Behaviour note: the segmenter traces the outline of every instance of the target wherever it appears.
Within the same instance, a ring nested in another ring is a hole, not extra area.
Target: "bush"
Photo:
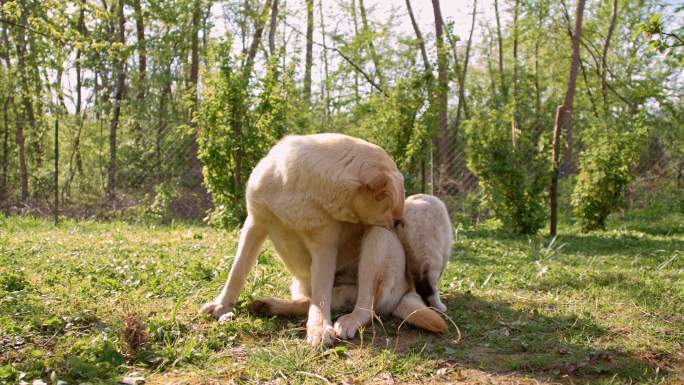
[[[639,126],[627,132],[601,127],[595,127],[591,129],[592,136],[596,141],[580,154],[580,169],[572,198],[573,208],[583,231],[589,231],[606,228],[606,220],[610,213],[624,205],[624,193],[632,179],[630,171],[637,163],[640,148],[645,138],[645,130]]]
[[[236,71],[236,60],[233,60],[230,43],[222,43],[216,52],[219,65],[219,72],[210,76],[204,95],[204,101],[195,118],[200,128],[198,141],[199,147],[199,158],[203,165],[204,182],[213,199],[215,208],[206,218],[210,223],[223,227],[231,227],[241,224],[246,216],[245,195],[245,186],[251,171],[272,145],[292,127],[297,108],[291,71],[284,75],[279,72],[278,55],[273,55],[268,65],[266,75],[255,85],[245,80],[242,71]],[[249,92],[255,88],[261,92],[254,96]],[[256,105],[255,109],[249,109],[248,105]]]
[[[430,131],[430,127],[436,127],[436,121],[434,111],[430,109],[427,97],[429,84],[428,80],[422,73],[412,72],[409,76],[400,79],[391,87],[385,87],[386,96],[381,94],[372,95],[354,109],[354,123],[344,132],[350,135],[363,138],[382,147],[395,161],[400,170],[404,172],[406,192],[410,194],[420,191],[421,184],[420,173],[421,164],[429,160],[429,149],[432,144],[431,137],[435,134]]]
[[[532,129],[522,128],[519,133],[515,145],[512,143],[511,130],[513,115],[510,108],[504,108],[499,110],[491,109],[476,112],[466,124],[466,132],[468,143],[468,166],[478,177],[486,195],[486,203],[493,211],[494,216],[501,220],[504,226],[519,234],[534,234],[543,226],[547,217],[547,189],[550,176],[550,164],[548,154],[538,136]]]
[[[171,187],[168,183],[163,182],[155,186],[155,195],[151,204],[146,208],[145,212],[146,216],[160,223],[169,223],[173,215],[171,206],[174,200],[178,198],[178,192]]]

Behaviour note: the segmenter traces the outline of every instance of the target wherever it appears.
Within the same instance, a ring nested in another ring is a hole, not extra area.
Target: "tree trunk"
[[[264,5],[262,10],[255,23],[255,28],[254,33],[242,72],[244,86],[248,87],[252,69],[254,63],[258,48],[260,44],[268,15],[272,4],[272,0],[267,0]],[[234,125],[233,131],[235,139],[238,144],[235,151],[235,170],[234,185],[235,191],[242,191],[242,164],[243,152],[240,146],[242,134],[243,119],[247,107],[244,100],[239,100],[240,105],[235,107],[232,118]],[[233,203],[237,204],[236,199]],[[237,199],[237,193],[234,198]]]
[[[493,52],[493,33],[490,29],[489,34],[487,48],[487,53],[486,57],[488,73],[490,78],[490,85],[493,102],[497,99],[497,95],[495,75],[492,62]]]
[[[500,76],[501,87],[504,99],[507,99],[508,93],[507,86],[505,82],[504,66],[503,53],[503,41],[501,29],[499,11],[498,4],[498,0],[494,0],[494,7],[495,11],[497,32],[498,40],[499,72]]]
[[[10,106],[12,102],[12,97],[8,96],[5,100],[3,108],[3,145],[2,170],[2,174],[0,178],[0,201],[4,202],[6,199],[8,193],[7,188],[7,182],[9,162],[9,112]]]
[[[407,9],[416,37],[417,41],[423,61],[426,73],[431,73],[432,69],[428,58],[424,40],[414,15],[411,5],[410,0],[406,0],[406,5]]]
[[[307,14],[306,44],[305,72],[304,79],[304,96],[306,101],[310,106],[311,100],[311,81],[312,75],[313,53],[313,38],[314,14],[313,16],[314,7],[313,0],[306,0]]]
[[[116,165],[117,137],[117,133],[124,93],[125,81],[125,57],[122,57],[117,60],[116,65],[117,79],[114,110],[110,126],[109,144],[110,146],[110,155],[108,173],[107,195],[109,200],[112,201],[115,199],[116,173],[117,169]],[[119,0],[118,9],[118,21],[119,27],[118,31],[120,44],[125,45],[125,28],[124,5],[124,0]]]
[[[323,95],[325,110],[325,119],[326,125],[331,115],[330,108],[330,92],[329,69],[329,64],[328,60],[327,49],[323,49],[322,52],[324,65],[323,88]],[[319,0],[320,23],[322,43],[325,48],[326,44],[326,39],[324,19],[323,9],[322,4],[322,0]]]
[[[370,32],[367,19],[366,9],[364,4],[364,0],[359,0],[359,10],[360,12],[364,37],[368,39],[368,48],[370,52],[371,58],[375,67],[375,72],[379,80],[380,88],[384,89],[385,80],[382,71],[379,58],[373,42],[373,38],[369,36]]]
[[[190,112],[194,112],[197,101],[197,92],[199,72],[199,36],[201,12],[201,0],[194,0],[192,19],[191,56],[191,63],[189,77],[189,90],[193,101],[193,105]],[[188,117],[191,121],[192,116]]]
[[[604,114],[608,115],[608,104],[606,88],[607,57],[608,51],[613,33],[616,25],[618,5],[618,0],[612,0],[611,18],[608,31],[605,42],[603,46],[601,57],[601,65],[600,78],[601,76],[600,90],[603,101]]]
[[[353,20],[354,34],[354,38],[358,38],[358,22],[356,8],[356,0],[351,0],[351,12]],[[354,71],[354,88],[355,102],[358,103],[360,99],[359,88],[359,76],[358,71]]]
[[[137,45],[139,59],[138,68],[138,82],[136,96],[137,103],[136,108],[139,112],[143,112],[146,105],[145,100],[147,60],[144,14],[141,5],[141,0],[133,0],[132,3],[134,10],[134,15],[136,23]],[[136,142],[140,142],[143,135],[140,121],[144,120],[145,118],[143,113],[139,113],[135,123],[134,129]]]
[[[437,164],[439,188],[440,192],[445,192],[446,182],[446,178],[450,175],[449,164],[448,146],[449,142],[449,134],[447,124],[447,97],[448,91],[447,64],[447,60],[444,43],[442,18],[439,0],[432,0],[434,14],[438,64],[438,72],[437,105],[439,116],[439,129],[436,142],[437,146]]]
[[[468,67],[469,64],[470,52],[477,11],[477,0],[473,0],[473,9],[470,32],[467,42],[466,49],[462,71],[459,80],[459,99],[457,107],[457,114],[455,124],[456,129],[460,126],[462,111],[467,118],[468,112],[465,97],[465,86]]]
[[[564,103],[557,108],[552,143],[552,175],[550,199],[551,212],[550,225],[550,232],[551,236],[555,236],[557,232],[557,222],[558,168],[560,140],[562,131],[566,132],[566,135],[571,132],[571,122],[573,105],[580,54],[579,48],[581,33],[583,13],[585,0],[578,0],[577,4],[573,36],[572,39],[572,58],[570,67]]]
[[[278,0],[273,0],[271,8],[270,22],[269,31],[269,51],[270,55],[273,55],[275,51],[275,38],[277,29],[278,7]]]
[[[579,67],[581,71],[586,91],[588,96],[591,103],[592,111],[595,117],[599,119],[600,115],[597,108],[596,103],[588,78],[586,67],[583,60],[580,57],[579,63]],[[567,7],[565,3],[565,0],[561,0],[560,3],[563,9],[563,15],[566,22],[566,27],[568,36],[572,41],[573,35],[572,28],[572,24]],[[589,49],[585,44],[585,48],[588,50]],[[583,43],[580,41],[581,45]]]
[[[77,169],[82,176],[83,174],[82,162],[80,152],[80,138],[83,126],[82,107],[82,78],[81,63],[82,51],[77,49],[75,62],[76,82],[76,93],[75,114],[77,130],[74,139],[70,156],[67,177],[62,192],[63,196],[61,200],[65,200],[65,196],[70,196],[70,186],[73,180],[74,174],[74,159],[77,164]],[[79,12],[79,16],[77,24],[77,30],[81,36],[85,36],[85,23],[84,19],[85,7],[85,0],[82,0]]]
[[[518,27],[519,3],[519,0],[516,0],[514,6],[513,31],[513,80],[512,84],[513,90],[513,97],[515,102],[517,103],[517,95],[518,89],[517,85],[518,81]]]
[[[161,95],[159,99],[158,116],[158,120],[157,129],[155,135],[155,151],[156,165],[155,169],[157,173],[157,177],[161,176],[162,166],[162,149],[161,149],[164,132],[166,131],[167,119],[167,101],[171,92],[171,83],[172,79],[171,68],[171,63],[170,61],[165,65],[166,70],[163,76],[163,86]]]
[[[519,0],[516,0],[514,6],[513,31],[513,77],[512,81],[514,110],[511,126],[511,138],[513,146],[516,146],[519,133],[519,122],[518,99],[518,26],[519,4]]]
[[[26,156],[26,151],[24,127],[27,121],[33,124],[34,120],[33,107],[30,97],[30,93],[26,69],[25,53],[26,43],[23,28],[18,28],[16,48],[17,52],[17,64],[21,87],[21,96],[23,107],[22,113],[16,125],[16,140],[19,151],[19,157],[21,181],[21,203],[27,203],[29,198],[29,177]],[[25,16],[21,23],[25,23]]]
[[[7,182],[8,178],[9,160],[9,139],[10,133],[9,120],[10,108],[14,106],[14,88],[12,84],[3,106],[3,147],[2,170],[2,175],[0,179],[0,201],[4,202],[8,194]],[[10,44],[7,32],[7,26],[3,26],[3,39],[5,46],[5,53],[6,71],[10,75],[12,66],[10,58]]]
[[[268,17],[271,6],[273,0],[267,0],[264,5],[259,17],[256,22],[254,35],[247,55],[247,59],[245,65],[243,69],[243,75],[244,79],[248,81],[251,75],[257,50],[261,42],[262,37],[264,28],[265,28],[266,20]]]
[[[418,45],[424,65],[424,69],[427,79],[427,95],[428,103],[432,103],[432,68],[428,58],[424,40],[421,32],[414,15],[410,1],[411,0],[406,0],[406,6],[416,37]],[[426,153],[421,160],[420,167],[421,193],[425,193],[427,185],[426,164],[425,158],[427,155]],[[425,147],[424,151],[428,151],[429,149]]]
[[[542,128],[540,123],[541,111],[541,92],[539,80],[539,60],[540,36],[542,34],[543,18],[543,13],[541,5],[538,10],[537,28],[534,46],[534,78],[535,100],[535,134],[538,138]]]

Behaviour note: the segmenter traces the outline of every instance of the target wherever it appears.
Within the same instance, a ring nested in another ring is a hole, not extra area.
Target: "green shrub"
[[[644,141],[645,135],[645,130],[639,126],[627,132],[601,127],[593,127],[591,132],[594,142],[580,154],[580,169],[572,198],[573,208],[583,231],[602,229],[606,228],[606,220],[610,213],[624,205],[624,193],[632,179],[630,171],[638,160],[639,150]]]
[[[512,142],[511,129],[513,115],[510,108],[504,108],[499,110],[491,109],[476,112],[466,124],[466,132],[468,143],[468,166],[478,177],[486,195],[486,203],[492,210],[495,217],[501,220],[505,227],[518,234],[534,234],[543,226],[547,217],[547,188],[550,176],[550,164],[547,153],[533,130],[523,126],[518,135],[515,146]]]
[[[155,186],[155,195],[153,201],[146,209],[146,213],[150,218],[162,223],[168,223],[171,219],[173,215],[171,206],[174,200],[178,198],[178,192],[175,190],[167,183],[163,182]]]
[[[391,87],[384,88],[387,95],[377,94],[368,97],[353,110],[355,120],[344,132],[350,135],[363,138],[382,147],[395,161],[405,177],[405,187],[408,195],[419,191],[421,186],[420,172],[421,164],[429,160],[432,133],[429,127],[436,127],[436,121],[434,111],[430,109],[427,97],[429,84],[428,80],[422,73],[412,72],[409,76],[400,79]]]
[[[245,186],[251,171],[272,145],[293,126],[298,107],[291,72],[281,74],[278,65],[278,55],[273,55],[267,66],[267,71],[263,78],[251,83],[246,80],[242,71],[236,70],[239,60],[233,60],[230,42],[228,42],[219,45],[216,54],[219,67],[218,73],[210,74],[206,86],[202,106],[195,117],[200,129],[199,136],[199,158],[203,164],[204,182],[213,199],[215,208],[206,218],[210,223],[223,227],[231,227],[241,224],[246,217],[245,196]],[[247,107],[255,104],[253,110]]]

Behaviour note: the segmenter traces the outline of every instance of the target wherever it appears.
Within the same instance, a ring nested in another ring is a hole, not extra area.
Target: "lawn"
[[[216,294],[225,280],[237,243],[236,233],[195,225],[182,224],[158,226],[118,222],[66,221],[55,227],[48,220],[0,216],[0,383],[41,380],[51,384],[135,382],[144,378],[146,384],[307,383],[466,383],[481,384],[596,383],[684,383],[684,214],[672,210],[628,212],[611,221],[607,231],[583,234],[570,224],[564,224],[557,239],[511,236],[492,222],[456,230],[458,240],[441,286],[452,324],[448,334],[435,336],[388,319],[367,328],[362,337],[319,352],[304,345],[303,319],[258,318],[248,314],[242,306],[252,298],[268,295],[287,296],[288,276],[270,246],[263,251],[237,306],[236,318],[225,325],[197,314],[198,307]]]

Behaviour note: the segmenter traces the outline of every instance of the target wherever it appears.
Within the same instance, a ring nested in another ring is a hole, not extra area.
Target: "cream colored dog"
[[[357,329],[367,324],[375,315],[386,316],[392,314],[420,328],[433,332],[443,332],[447,330],[447,325],[437,312],[427,307],[418,294],[414,291],[410,276],[406,275],[405,256],[403,248],[395,232],[379,227],[368,227],[362,238],[358,266],[350,266],[337,272],[333,289],[332,308],[336,310],[354,308],[351,313],[341,316],[333,325],[338,338],[353,338]],[[248,305],[248,309],[255,314],[265,315],[304,316],[309,305],[309,299],[299,291],[299,285],[296,280],[291,288],[293,300],[285,300],[265,298],[254,301]],[[355,250],[356,246],[353,242],[346,247]]]
[[[452,226],[446,206],[439,198],[431,195],[417,194],[407,198],[405,202],[404,217],[395,228],[405,251],[407,270],[410,274],[415,285],[417,293],[430,305],[443,312],[447,309],[440,299],[437,284],[448,262],[453,244]]]
[[[294,279],[300,298],[309,298],[306,342],[312,345],[330,344],[335,336],[330,313],[335,272],[358,264],[358,249],[342,246],[360,239],[367,225],[375,225],[390,228],[394,222],[402,217],[404,201],[403,177],[390,157],[379,147],[362,140],[338,134],[319,134],[306,136],[288,136],[275,145],[254,169],[247,183],[246,196],[248,216],[241,231],[236,256],[227,281],[219,295],[211,302],[204,305],[200,311],[218,317],[230,312],[258,255],[264,240],[268,236]]]

